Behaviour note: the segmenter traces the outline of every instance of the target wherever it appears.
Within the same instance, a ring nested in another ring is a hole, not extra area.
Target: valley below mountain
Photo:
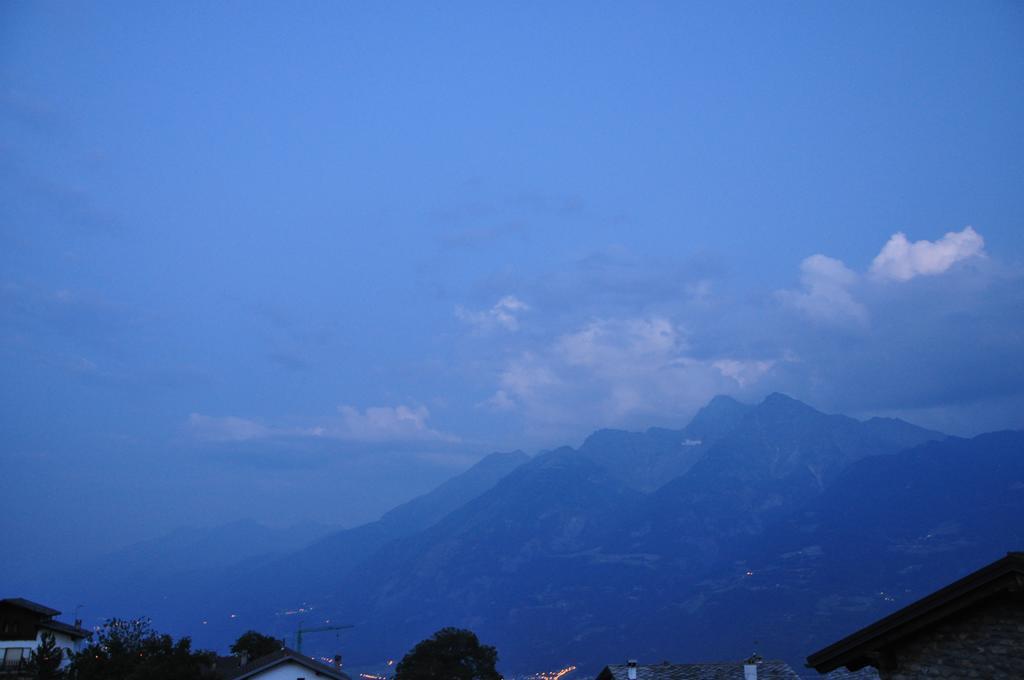
[[[563,447],[530,457],[520,452],[493,454],[433,491],[364,526],[305,537],[300,547],[268,536],[266,545],[233,561],[221,559],[153,570],[142,591],[128,589],[94,567],[74,579],[93,611],[122,616],[149,615],[157,626],[192,637],[197,646],[221,648],[250,627],[290,640],[299,624],[309,628],[331,622],[355,625],[350,631],[307,638],[308,652],[344,654],[348,665],[369,667],[397,657],[442,626],[468,627],[499,650],[502,668],[514,673],[575,663],[583,674],[631,657],[647,661],[737,659],[756,651],[800,667],[806,654],[1024,544],[1024,433],[1008,430],[961,440],[893,419],[861,420],[822,413],[785,395],[774,394],[754,406],[717,396],[682,430],[598,431],[576,448]],[[145,559],[160,564],[160,555],[147,551]],[[42,583],[33,592],[47,599]]]

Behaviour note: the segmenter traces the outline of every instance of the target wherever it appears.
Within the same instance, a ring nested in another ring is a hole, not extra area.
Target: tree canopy
[[[468,630],[449,627],[435,632],[431,637],[418,643],[401,661],[396,668],[395,680],[502,680],[496,669],[498,654],[495,647],[481,644],[475,634]]]
[[[90,644],[74,655],[69,675],[79,680],[180,680],[184,678],[215,678],[213,671],[214,656],[211,652],[192,651],[190,638],[184,637],[176,641],[169,635],[156,633],[151,627],[148,619],[136,619],[132,620],[110,619],[101,627]]]
[[[230,647],[231,653],[240,656],[245,656],[250,660],[258,658],[282,649],[281,640],[265,635],[254,630],[249,630],[241,635]]]
[[[57,680],[66,677],[60,667],[63,660],[63,650],[57,646],[55,636],[47,631],[42,634],[42,638],[38,647],[32,651],[26,669],[33,680]]]

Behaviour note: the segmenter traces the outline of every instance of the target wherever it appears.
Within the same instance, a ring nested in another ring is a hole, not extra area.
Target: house
[[[64,664],[68,664],[70,654],[78,650],[82,641],[91,634],[81,629],[80,621],[72,625],[53,619],[62,612],[22,598],[0,599],[0,677],[16,677],[20,670],[28,660],[31,653],[42,641],[43,634],[48,632],[54,636],[57,646],[64,650],[65,656]]]
[[[336,667],[321,663],[289,648],[284,648],[253,660],[239,667],[228,669],[218,665],[218,669],[226,680],[311,680],[318,678],[333,680],[350,680],[349,676]]]
[[[831,671],[822,676],[819,676],[821,680],[879,680],[879,673],[872,667],[868,666],[855,671],[850,671],[844,668],[838,668]]]
[[[1024,552],[1010,552],[1003,558],[812,654],[807,659],[807,665],[823,674],[843,666],[852,671],[868,666],[876,667],[882,680],[898,680],[921,677],[960,677],[1013,678],[1024,677]]]
[[[633,661],[623,664],[606,666],[595,680],[799,680],[798,674],[785,662],[776,660],[764,660],[756,656],[745,661],[675,664],[667,662],[654,665],[640,665]]]

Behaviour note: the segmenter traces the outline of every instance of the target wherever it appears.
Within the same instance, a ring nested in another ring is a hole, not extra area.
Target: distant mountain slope
[[[332,615],[358,616],[360,624],[351,641],[367,657],[406,647],[439,625],[465,625],[502,643],[503,656],[509,663],[573,661],[634,635],[642,638],[648,634],[632,612],[655,612],[691,588],[716,561],[820,492],[851,463],[866,457],[896,452],[906,441],[921,442],[945,436],[901,423],[874,424],[824,414],[782,395],[773,395],[754,408],[719,399],[704,410],[691,426],[679,431],[598,432],[577,451],[567,448],[540,455],[428,530],[389,545],[337,583],[325,600]],[[650,470],[669,470],[676,465],[682,473],[649,495],[637,490],[652,486]],[[700,444],[680,445],[700,435]]]
[[[82,603],[90,620],[112,616],[131,617],[144,615],[152,617],[156,624],[222,648],[240,632],[240,625],[253,625],[254,617],[241,614],[259,611],[266,631],[281,635],[296,624],[276,620],[274,612],[298,606],[305,597],[327,592],[346,571],[389,542],[424,529],[494,485],[501,478],[529,459],[523,452],[493,453],[432,491],[386,513],[380,520],[353,529],[329,531],[326,527],[312,525],[273,529],[248,520],[210,529],[179,529],[159,539],[142,542],[83,565],[62,564],[49,571],[40,571],[32,582],[14,585],[44,601]]]
[[[587,672],[618,658],[737,658],[757,647],[795,663],[818,644],[952,578],[1021,543],[1024,433],[999,433],[962,441],[894,419],[859,420],[821,412],[777,393],[754,406],[716,397],[682,430],[598,431],[577,449],[565,447],[529,458],[521,453],[492,455],[452,481],[362,527],[333,533],[302,549],[191,575],[146,594],[146,613],[161,612],[179,634],[193,634],[198,645],[222,646],[250,626],[278,636],[293,632],[299,621],[342,621],[357,625],[333,642],[309,639],[310,650],[334,654],[340,644],[350,664],[375,663],[400,654],[443,625],[468,626],[500,650],[503,668],[514,672],[577,662]]]
[[[135,573],[166,574],[190,570],[228,566],[242,560],[276,552],[289,553],[298,550],[331,531],[331,527],[314,523],[301,524],[278,528],[270,527],[248,519],[210,528],[180,528],[156,539],[140,542],[109,554],[96,562],[95,567],[101,567],[110,576],[114,570],[123,576]]]
[[[785,395],[771,394],[758,406],[746,410],[728,432],[718,437],[686,474],[669,482],[650,495],[635,512],[622,540],[641,552],[672,550],[692,566],[716,558],[723,542],[731,536],[756,533],[800,503],[821,493],[848,465],[862,458],[896,452],[906,447],[946,437],[940,433],[923,429],[901,421],[877,419],[863,422],[845,416],[825,414]]]
[[[898,454],[866,458],[851,465],[823,493],[762,534],[735,545],[729,557],[705,573],[703,579],[679,595],[679,607],[664,607],[654,618],[658,627],[681,635],[712,652],[724,653],[730,640],[760,640],[764,648],[796,660],[809,653],[1024,545],[1024,431],[986,433],[971,439],[950,438],[940,442],[930,442]],[[672,640],[663,635],[655,641],[666,646]],[[728,639],[705,631],[728,631]]]
[[[529,628],[531,640],[548,636],[555,641],[577,625],[567,625],[573,613],[564,609],[569,602],[590,599],[599,580],[612,592],[619,588],[614,565],[598,580],[589,575],[593,565],[588,552],[600,542],[622,507],[635,502],[641,495],[612,477],[604,468],[569,448],[544,453],[515,471],[491,489],[420,534],[389,545],[339,583],[333,605],[360,618],[359,652],[385,654],[435,630],[441,620],[470,626],[483,636],[516,627]]]
[[[327,526],[311,523],[282,527],[270,527],[251,520],[242,520],[216,527],[182,527],[154,539],[139,542],[95,559],[72,565],[61,563],[40,566],[26,582],[6,585],[17,589],[20,593],[63,606],[81,604],[90,620],[112,616],[136,616],[158,613],[161,603],[170,599],[170,594],[185,591],[185,596],[194,584],[200,584],[240,562],[254,564],[272,559],[275,554],[284,555],[292,553],[331,530]],[[186,605],[193,601],[186,597],[182,600],[170,600]]]
[[[188,592],[177,592],[189,606],[154,606],[171,625],[187,626],[189,621],[181,616],[184,611],[203,612],[202,616],[191,615],[191,619],[215,619],[201,632],[216,645],[222,645],[239,633],[244,621],[250,627],[258,620],[267,633],[279,636],[291,632],[299,622],[281,612],[300,612],[296,616],[306,616],[312,602],[321,602],[325,593],[334,592],[335,585],[356,566],[365,562],[379,550],[394,541],[426,529],[451,512],[491,488],[500,480],[530,459],[522,451],[489,454],[468,469],[431,491],[388,512],[379,520],[354,528],[334,532],[297,551],[276,555],[267,560],[240,562],[226,569],[193,575]],[[224,612],[236,613],[238,617],[230,618]]]
[[[688,435],[709,444],[729,433],[749,413],[754,410],[755,406],[741,403],[731,397],[720,395],[711,399],[708,404],[697,412],[685,429]]]
[[[288,596],[301,598],[314,596],[389,542],[411,535],[432,525],[453,511],[485,492],[530,458],[522,451],[491,453],[464,472],[445,482],[432,491],[395,508],[376,521],[350,529],[335,532],[290,555],[285,560],[266,566],[267,571],[287,570],[298,591]]]
[[[640,491],[649,492],[684,474],[701,459],[713,444],[731,431],[753,407],[742,404],[729,397],[718,396],[700,410],[687,427],[681,430],[651,428],[642,433],[617,430],[599,430],[585,440],[578,452],[599,464],[623,483]]]

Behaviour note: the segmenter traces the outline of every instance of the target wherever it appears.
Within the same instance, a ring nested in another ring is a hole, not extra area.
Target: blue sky
[[[35,508],[16,531],[28,554],[48,525],[73,549],[144,537],[181,523],[210,524],[249,516],[273,522],[357,523],[435,484],[488,451],[575,444],[595,427],[680,426],[716,392],[754,401],[777,389],[831,412],[896,415],[958,435],[1024,425],[1024,136],[1024,11],[1017,3],[302,3],[102,3],[5,3],[0,10],[0,383],[4,518]]]

